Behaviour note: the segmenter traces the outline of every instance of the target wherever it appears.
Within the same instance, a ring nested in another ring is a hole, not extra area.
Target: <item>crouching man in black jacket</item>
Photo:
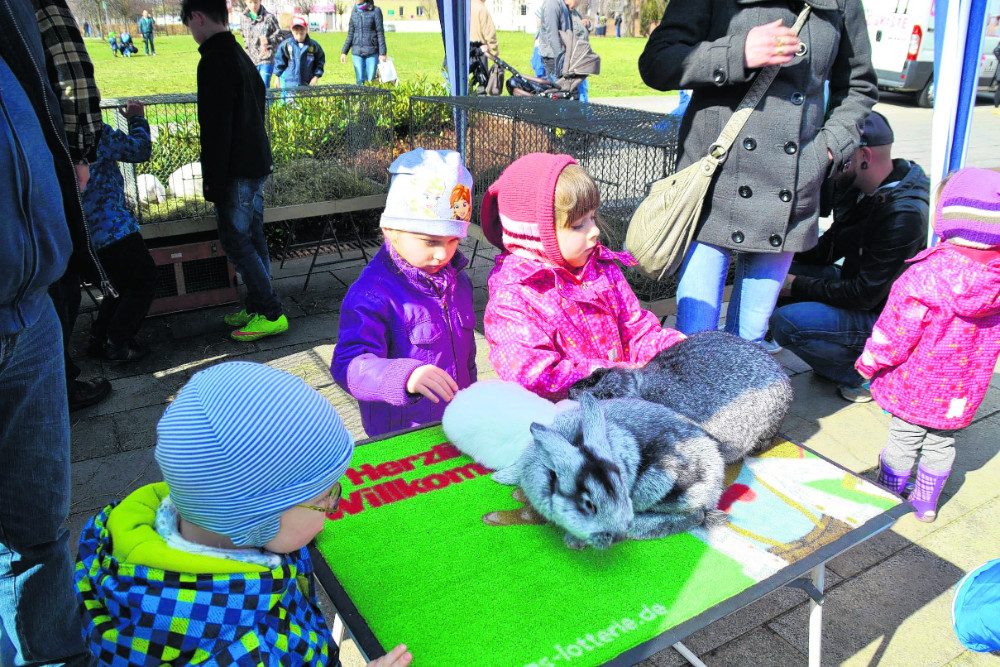
[[[836,176],[833,223],[813,250],[796,254],[777,308],[769,321],[774,342],[798,355],[819,375],[838,383],[840,396],[852,402],[867,402],[872,399],[854,365],[884,306],[893,282],[906,269],[905,262],[926,246],[929,202],[929,180],[921,168],[910,161],[891,158],[892,130],[883,116],[874,111],[865,122],[860,145],[848,166]],[[841,267],[833,263],[843,259]]]

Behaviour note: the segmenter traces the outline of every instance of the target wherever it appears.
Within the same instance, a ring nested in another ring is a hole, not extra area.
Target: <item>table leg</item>
[[[820,564],[810,571],[812,583],[818,595],[810,595],[809,630],[809,667],[820,667],[822,652],[822,615],[823,593],[825,581],[825,564]]]
[[[681,642],[678,642],[672,645],[672,646],[687,662],[695,667],[707,667],[696,655]]]

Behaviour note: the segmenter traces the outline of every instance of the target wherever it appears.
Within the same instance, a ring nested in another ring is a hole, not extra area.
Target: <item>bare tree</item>
[[[312,10],[318,3],[314,0],[296,0],[296,5],[299,12],[300,13],[305,16],[308,17]]]
[[[435,20],[438,18],[437,11],[437,5],[436,0],[421,0],[420,5],[422,8],[428,19]]]
[[[336,16],[336,30],[343,30],[343,16],[347,9],[348,3],[344,0],[338,0],[333,5],[334,9],[334,13]]]

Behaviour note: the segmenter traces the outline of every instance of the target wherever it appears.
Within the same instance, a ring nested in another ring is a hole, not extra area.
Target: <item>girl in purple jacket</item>
[[[462,269],[469,261],[456,249],[460,239],[465,237],[471,214],[472,177],[457,152],[417,149],[397,157],[390,167],[392,180],[380,224],[387,240],[348,291],[342,306],[339,331],[331,369],[334,381],[359,401],[363,426],[369,437],[438,420],[454,393],[476,381],[473,292],[471,281]]]

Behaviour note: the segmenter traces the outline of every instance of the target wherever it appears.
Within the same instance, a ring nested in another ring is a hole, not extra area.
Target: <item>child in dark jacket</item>
[[[97,151],[97,161],[91,165],[89,182],[82,195],[83,209],[91,232],[92,244],[118,295],[103,297],[97,318],[92,327],[88,354],[110,360],[131,361],[145,356],[148,350],[135,339],[153,299],[156,276],[155,264],[143,241],[136,218],[125,197],[124,181],[117,162],[141,163],[149,160],[152,148],[149,125],[143,116],[144,106],[136,100],[128,100],[124,112],[129,125],[128,135],[105,124]]]
[[[303,17],[297,16],[292,19],[292,35],[281,43],[275,55],[275,67],[274,74],[280,81],[283,87],[315,85],[324,72],[325,64],[325,54],[321,46],[308,35],[307,20]]]
[[[339,332],[331,369],[334,380],[359,401],[364,429],[371,436],[439,420],[454,393],[476,381],[473,295],[471,281],[462,270],[468,260],[456,250],[460,239],[465,237],[471,214],[472,177],[457,152],[417,149],[398,157],[389,168],[393,176],[380,226],[385,230],[386,242],[349,290],[342,305]]]

